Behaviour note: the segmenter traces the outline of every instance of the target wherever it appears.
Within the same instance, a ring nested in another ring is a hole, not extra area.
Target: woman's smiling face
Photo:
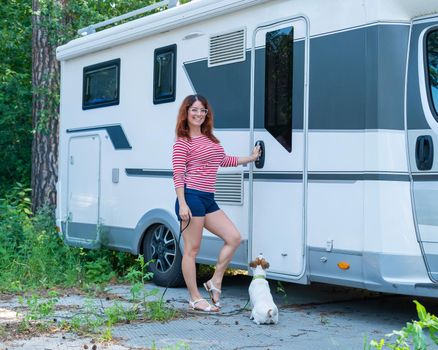
[[[206,115],[208,112],[204,105],[199,101],[196,101],[189,107],[188,111],[188,115],[187,120],[189,127],[200,128],[204,121],[205,121]]]

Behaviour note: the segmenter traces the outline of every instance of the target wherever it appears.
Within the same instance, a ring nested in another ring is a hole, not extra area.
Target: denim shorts
[[[214,198],[214,193],[201,191],[193,189],[185,188],[184,192],[185,196],[186,203],[190,209],[192,216],[201,217],[205,216],[205,215],[216,211],[220,209]],[[175,206],[175,212],[179,220],[181,220],[179,213],[179,204],[178,199],[176,199]]]

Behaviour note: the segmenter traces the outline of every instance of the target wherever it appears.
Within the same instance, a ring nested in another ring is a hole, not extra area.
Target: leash
[[[177,244],[176,248],[179,249],[180,245],[180,240],[183,232],[186,230],[190,223],[191,219],[190,215],[187,224],[183,229],[182,226],[182,219],[180,222],[180,230],[179,235],[177,240]],[[170,281],[168,281],[168,283],[165,289],[162,294],[161,298],[160,299],[160,303],[162,303],[164,296],[167,291],[169,287]],[[180,252],[181,254],[181,251]]]
[[[241,308],[235,310],[231,310],[226,312],[211,312],[210,315],[215,316],[227,317],[236,315],[245,312],[243,311],[248,311],[250,310],[246,310],[246,308],[250,302],[250,301],[249,297],[245,305]]]

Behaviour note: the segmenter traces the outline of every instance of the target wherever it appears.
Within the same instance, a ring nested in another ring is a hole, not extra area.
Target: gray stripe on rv
[[[135,253],[135,251],[132,245],[134,230],[129,228],[100,225],[87,223],[69,222],[62,222],[63,232],[68,232],[68,236],[66,237],[66,241],[69,245],[82,247],[93,248],[105,247],[116,248],[119,250]],[[84,243],[85,240],[89,243]]]
[[[179,231],[175,216],[162,210],[155,209],[141,218],[135,229],[102,225],[99,228],[101,236],[101,243],[95,240],[97,235],[98,225],[72,222],[68,222],[70,239],[67,239],[67,243],[72,246],[92,248],[106,247],[135,254],[139,254],[142,250],[140,246],[146,230],[153,225],[158,223],[162,223],[172,228],[173,233],[177,235]],[[223,240],[215,237],[204,237],[201,249],[197,258],[197,262],[212,264],[216,261],[214,258],[223,245]],[[230,264],[231,267],[240,268],[247,268],[247,262],[248,240],[243,240],[236,251]],[[65,232],[67,222],[62,222],[63,232]],[[90,241],[90,244],[84,244],[84,240]],[[181,239],[181,247],[183,250],[183,243]],[[140,245],[136,245],[137,241]]]
[[[405,25],[386,25],[382,24],[310,39],[310,92],[309,129],[330,130],[350,130],[381,129],[404,130],[404,91],[406,52],[408,43],[409,27]],[[206,60],[185,63],[186,71],[196,92],[209,98],[216,113],[215,127],[219,129],[249,128],[250,80],[250,51],[244,62],[208,68]],[[303,128],[303,120],[304,66],[303,61],[304,41],[297,41],[294,47],[293,94],[293,128],[299,130]],[[256,53],[255,82],[255,128],[263,128],[264,94],[264,49],[257,49]],[[336,94],[330,92],[336,89]]]
[[[172,170],[148,170],[136,168],[126,168],[125,171],[128,176],[150,177],[173,177],[173,173]]]
[[[408,174],[398,174],[376,173],[334,173],[330,174],[312,173],[308,173],[308,179],[317,181],[319,180],[328,181],[326,180],[357,181],[410,181]]]
[[[308,172],[308,180],[323,181],[410,181],[408,173],[391,174],[393,173],[339,173],[316,173]],[[302,180],[303,176],[302,172],[284,172],[280,173],[276,172],[258,172],[253,174],[253,178],[256,180]],[[137,168],[126,168],[125,171],[128,176],[149,177],[162,177],[171,178],[173,174],[172,170],[149,170]],[[244,172],[244,179],[249,179],[249,172]],[[421,175],[417,175],[417,177],[422,177]]]

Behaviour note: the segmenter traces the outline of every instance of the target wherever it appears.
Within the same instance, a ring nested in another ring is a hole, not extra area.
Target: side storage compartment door
[[[99,215],[100,193],[100,162],[101,142],[98,135],[88,135],[86,136],[73,137],[69,140],[68,161],[68,178],[67,191],[68,195],[67,208],[68,215],[66,229],[66,239],[69,244],[92,248],[99,245]]]
[[[421,19],[413,22],[410,43],[410,51],[408,65],[406,113],[410,167],[412,176],[411,185],[418,240],[420,244],[429,275],[433,281],[438,282],[438,161],[437,157],[438,135],[438,16],[433,18]]]

